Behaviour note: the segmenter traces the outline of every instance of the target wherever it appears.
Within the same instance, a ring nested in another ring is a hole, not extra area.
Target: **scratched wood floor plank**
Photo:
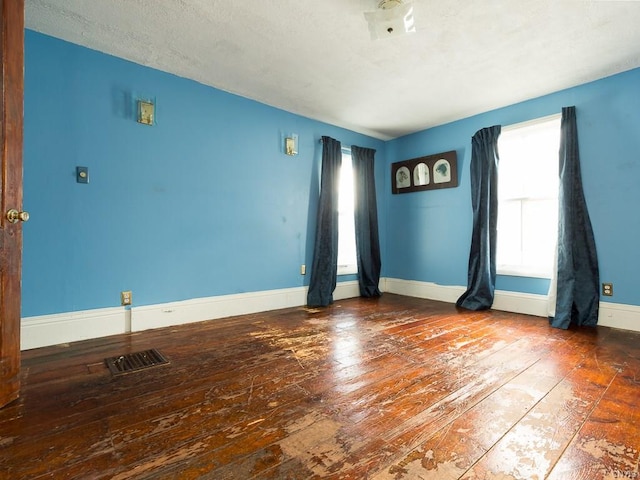
[[[367,408],[380,404],[376,399],[369,396],[374,395],[379,396],[384,399],[392,398],[395,391],[403,391],[410,385],[416,383],[416,376],[419,380],[420,369],[409,369],[391,375],[387,372],[385,377],[376,382],[366,382],[369,392],[358,390],[359,398],[350,398],[344,395],[340,397],[340,392],[331,392],[330,399],[326,405],[331,408],[334,418],[340,418],[339,411],[344,411],[345,405],[363,405]],[[354,478],[358,478],[358,475],[362,475],[362,463],[367,465],[367,471],[371,469],[371,464],[379,464],[389,456],[385,453],[380,456],[380,451],[376,449],[373,453],[367,444],[361,449],[356,441],[347,448],[343,446],[341,450],[321,445],[315,447],[324,452],[324,455],[313,457],[317,461],[322,458],[323,469],[320,464],[315,464],[316,475],[320,478],[325,478],[334,473],[336,468],[340,468],[346,462],[350,464],[356,463],[358,472],[354,474]],[[378,433],[365,426],[365,435],[369,437],[375,437]],[[327,452],[331,452],[334,459],[333,464],[326,458]],[[353,422],[358,420],[351,416],[346,422]],[[349,436],[352,438],[357,435],[353,429]],[[343,432],[346,426],[343,422],[339,431]],[[434,382],[433,378],[430,378],[431,386]],[[340,472],[338,476],[343,476],[345,472]],[[447,370],[441,366],[440,370]],[[519,350],[517,355],[522,354]],[[349,393],[353,393],[350,388]],[[388,445],[388,450],[392,449]]]
[[[467,479],[478,479],[501,473],[509,478],[546,478],[553,466],[564,451],[572,438],[601,399],[616,374],[612,369],[605,372],[600,372],[590,357],[557,385],[525,416],[496,443],[462,478]],[[579,394],[573,387],[580,384]]]
[[[349,423],[355,421],[351,417],[349,422],[340,424],[338,438],[345,437],[352,441],[337,442],[334,438],[319,443],[315,448],[321,452],[315,458],[314,473],[310,471],[304,474],[299,464],[295,469],[300,475],[310,475],[320,478],[329,478],[333,475],[344,476],[351,470],[356,470],[352,478],[361,478],[363,473],[371,470],[389,458],[392,447],[384,442],[380,441],[384,448],[372,442],[370,438],[376,438],[376,432],[359,432],[354,428],[349,429]],[[392,395],[394,387],[399,390],[416,381],[420,369],[410,364],[403,370],[393,368],[385,370],[385,374],[376,381],[376,374],[369,382],[361,377],[363,384],[357,386],[363,388],[368,387],[373,392],[382,392],[381,397],[385,396],[384,391]],[[325,379],[317,385],[324,388],[320,390],[313,389],[314,393],[322,393],[326,407],[333,414],[333,418],[339,418],[338,413],[343,401],[347,404],[355,401],[346,396],[354,391],[352,387],[345,389],[341,388],[342,382],[336,383],[336,388],[327,394],[326,389],[333,384]],[[261,462],[265,464],[265,458],[273,457],[274,453],[282,455],[282,450],[276,445],[260,453]],[[252,470],[247,468],[247,461],[252,462],[250,457],[239,462],[238,469],[246,472]],[[366,400],[360,399],[360,403],[375,405],[376,401],[370,398]],[[273,470],[279,476],[284,465]],[[235,467],[225,467],[224,471],[234,471]],[[357,438],[365,438],[370,440],[357,442]],[[216,471],[216,475],[223,477],[224,473]],[[270,478],[264,472],[265,478]]]
[[[607,389],[553,469],[548,478],[553,480],[620,479],[640,479],[640,410],[637,405],[640,394],[640,343],[637,334],[616,330],[609,335],[616,341],[602,345],[598,350],[598,355],[594,357],[598,370],[613,368],[617,369],[617,374]]]
[[[44,348],[23,352],[22,398],[0,411],[0,479],[47,479],[310,479],[515,478],[591,479],[596,478],[638,478],[640,420],[637,405],[640,374],[640,334],[603,328],[563,331],[551,329],[545,319],[496,311],[466,312],[444,303],[386,294],[380,299],[344,299],[325,309],[292,308]],[[157,347],[172,364],[120,377],[111,377],[103,358]]]

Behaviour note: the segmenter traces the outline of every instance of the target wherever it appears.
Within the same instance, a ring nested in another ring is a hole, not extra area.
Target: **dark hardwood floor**
[[[546,319],[494,311],[482,312],[457,311],[454,305],[387,294],[380,299],[339,301],[328,309],[296,308],[111,337],[23,352],[21,398],[0,411],[0,476],[4,479],[308,479],[312,478],[389,479],[640,479],[640,334],[600,327],[565,331],[550,328]],[[151,348],[159,349],[172,363],[121,376],[112,376],[103,359]]]

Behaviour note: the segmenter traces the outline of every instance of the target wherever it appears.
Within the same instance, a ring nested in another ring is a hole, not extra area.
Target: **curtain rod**
[[[341,150],[345,151],[349,153],[351,153],[351,147],[342,146],[342,142],[341,144]],[[319,144],[320,142],[322,145],[323,141],[321,137],[319,140]]]

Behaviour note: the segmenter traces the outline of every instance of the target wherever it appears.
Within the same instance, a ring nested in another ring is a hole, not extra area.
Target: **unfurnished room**
[[[202,479],[543,480],[640,479],[640,214],[640,0],[324,0],[320,1],[122,0],[0,0],[1,181],[0,260],[0,479]]]

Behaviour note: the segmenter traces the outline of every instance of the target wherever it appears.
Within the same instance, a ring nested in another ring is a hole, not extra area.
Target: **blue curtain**
[[[552,327],[567,329],[571,324],[590,326],[595,326],[598,320],[599,300],[599,272],[597,254],[593,232],[582,187],[576,120],[575,107],[563,107],[562,112],[560,150],[559,222],[558,231],[556,306],[554,316],[549,317]]]
[[[333,303],[333,292],[336,286],[337,272],[338,228],[339,173],[342,160],[341,142],[323,135],[322,140],[323,147],[322,154],[321,183],[314,249],[309,288],[307,298],[307,306],[326,306]]]
[[[359,289],[361,297],[379,297],[381,293],[378,287],[381,268],[376,195],[374,171],[374,162],[375,150],[356,146],[352,146],[351,150],[354,179],[354,187],[355,201],[354,205],[356,245],[357,253]]]
[[[457,301],[455,305],[471,310],[478,310],[489,309],[493,303],[496,277],[496,252],[498,201],[498,168],[499,158],[497,144],[502,127],[498,125],[479,130],[472,138],[472,153],[470,169],[473,218],[473,227],[468,269],[468,289]]]

